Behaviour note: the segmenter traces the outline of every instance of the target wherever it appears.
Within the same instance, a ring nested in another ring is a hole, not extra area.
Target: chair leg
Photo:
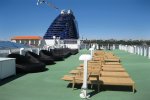
[[[74,90],[75,83],[72,83],[72,89]]]
[[[135,93],[135,84],[133,84],[132,87],[133,93]]]
[[[72,87],[74,91],[75,81],[75,77],[73,77]]]
[[[93,88],[93,84],[91,84],[91,90]]]

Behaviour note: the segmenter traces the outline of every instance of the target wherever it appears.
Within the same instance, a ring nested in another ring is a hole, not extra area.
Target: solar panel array
[[[18,48],[26,48],[30,46],[23,44],[15,43],[8,41],[0,41],[0,48],[1,50],[6,49],[11,49],[15,48],[13,49]]]

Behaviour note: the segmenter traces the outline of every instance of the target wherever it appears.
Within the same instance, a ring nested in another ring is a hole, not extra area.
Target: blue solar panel
[[[7,49],[12,48],[26,48],[30,46],[28,46],[23,44],[15,43],[8,41],[0,41],[0,49],[5,49],[9,48]]]

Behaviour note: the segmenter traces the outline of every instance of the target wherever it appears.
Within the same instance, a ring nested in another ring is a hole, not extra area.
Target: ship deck
[[[81,50],[78,54],[74,55],[73,55],[69,57],[63,61],[59,61],[55,63],[57,64],[47,66],[47,70],[43,72],[36,73],[22,74],[18,74],[15,76],[10,77],[0,81],[0,100],[80,100],[80,99],[79,95],[81,90],[80,87],[74,90],[70,87],[69,86],[68,82],[61,80],[62,76],[67,74],[76,67],[82,62],[78,60],[80,55],[84,53],[85,53],[89,52],[85,50]],[[116,54],[120,58],[122,62],[121,62],[124,67],[129,74],[131,78],[135,81],[136,85],[136,91],[134,94],[130,88],[121,86],[104,86],[100,87],[100,91],[98,92],[92,89],[88,89],[88,92],[91,96],[91,100],[143,100],[149,100],[150,96],[150,85],[149,87],[150,81],[150,77],[149,79],[150,73],[150,59],[149,59],[145,57],[133,54],[118,50],[111,51]]]

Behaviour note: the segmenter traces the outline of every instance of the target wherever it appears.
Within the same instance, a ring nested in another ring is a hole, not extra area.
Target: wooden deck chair
[[[102,71],[115,72],[125,72],[125,69],[123,68],[114,68],[102,67]]]
[[[81,84],[83,81],[83,75],[81,74],[83,74],[80,70],[76,70],[79,71],[72,75],[64,75],[61,79],[65,81],[69,81],[69,83],[72,83],[72,88],[74,89],[75,84]],[[74,71],[75,71],[75,70],[74,69]]]
[[[132,86],[132,91],[135,92],[135,83],[130,77],[126,78],[112,77],[100,77],[99,80],[100,78],[100,82],[103,82],[100,84],[105,85],[114,85],[127,86]]]
[[[105,58],[104,61],[107,62],[120,62],[120,59],[112,58]]]
[[[87,62],[89,63],[87,64],[92,63],[101,63],[101,61],[95,61],[91,60]]]
[[[100,76],[101,67],[99,66],[89,66],[88,68],[88,72],[99,73]],[[83,67],[77,67],[77,69],[73,70],[72,70],[68,73],[72,74],[76,74],[80,72],[81,71],[83,71]]]
[[[121,63],[119,62],[104,62],[104,65],[121,65]]]
[[[102,67],[115,68],[122,68],[124,66],[120,65],[102,65]]]
[[[118,59],[110,59],[100,58],[102,59],[98,62],[102,65],[121,65],[120,60]],[[93,62],[94,62],[94,61],[93,60]]]
[[[100,76],[103,77],[130,77],[128,73],[126,72],[110,72],[104,71],[100,71]]]
[[[95,67],[100,68],[101,66],[101,64],[99,63],[88,63],[88,67]],[[78,69],[82,69],[83,68],[83,64],[80,64],[80,66],[76,68]]]
[[[82,84],[83,82],[83,76],[81,75],[82,76],[72,75],[64,75],[61,79],[65,81],[70,81],[68,82],[72,83],[72,88],[74,89],[75,84]],[[99,90],[100,85],[99,76],[96,74],[89,74],[88,77],[88,82],[86,83],[91,84],[92,87],[95,83],[98,87],[98,92]]]
[[[72,74],[76,74],[79,73],[80,70],[72,70],[68,73]]]

